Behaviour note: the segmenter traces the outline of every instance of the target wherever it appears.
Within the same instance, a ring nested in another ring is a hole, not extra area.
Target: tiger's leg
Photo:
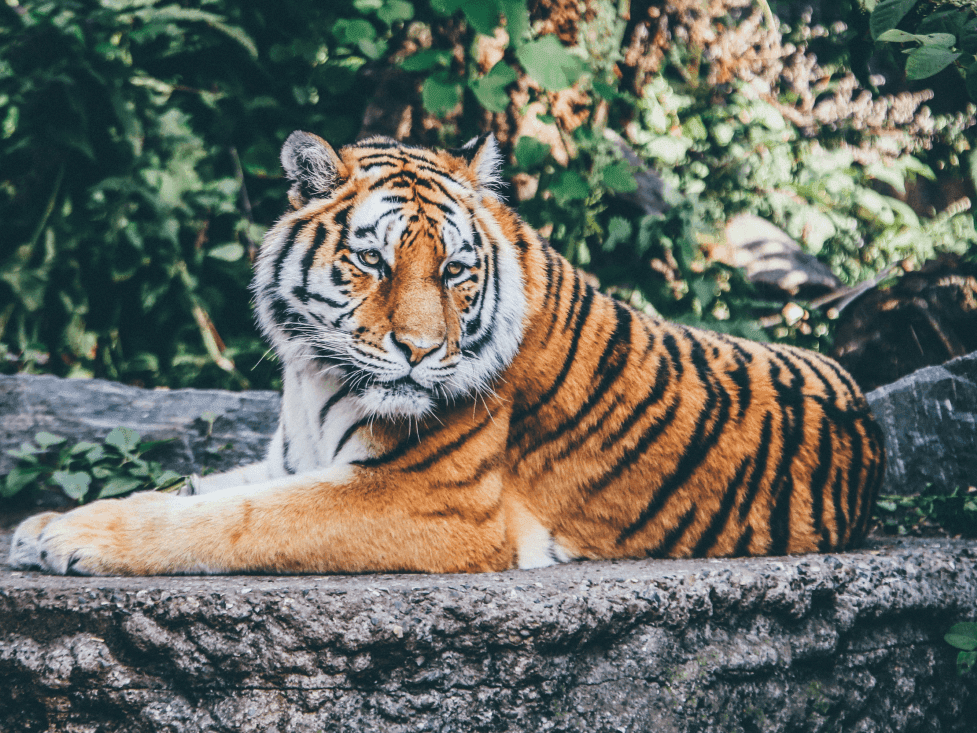
[[[271,478],[268,461],[262,461],[256,463],[238,467],[229,471],[203,476],[195,474],[189,477],[183,489],[178,493],[182,496],[191,496],[211,493],[215,491],[250,485],[254,485],[266,482]]]
[[[514,554],[506,537],[499,475],[490,475],[461,493],[422,482],[406,483],[402,475],[345,466],[192,497],[145,493],[123,499],[98,501],[62,515],[44,515],[26,520],[15,533],[9,562],[16,568],[36,567],[57,573],[94,574],[163,574],[259,572],[304,573],[402,571],[452,572],[500,570],[511,566]]]

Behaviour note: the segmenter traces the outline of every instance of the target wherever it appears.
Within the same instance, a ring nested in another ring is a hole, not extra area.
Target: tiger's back
[[[514,405],[507,453],[516,478],[548,518],[552,534],[571,556],[606,557],[656,556],[660,557],[729,556],[826,551],[849,547],[863,539],[884,468],[882,436],[858,387],[836,363],[812,351],[753,342],[650,318],[591,290],[557,254],[544,248],[543,285],[546,319],[525,337],[537,349],[522,352],[511,370],[535,371],[547,363],[552,380]]]
[[[19,527],[11,554],[12,565],[81,573],[475,571],[542,566],[576,558],[727,556],[842,550],[863,539],[886,464],[881,435],[859,390],[837,364],[811,351],[756,343],[649,318],[595,289],[494,195],[500,157],[493,138],[482,138],[455,152],[430,151],[376,138],[336,151],[312,134],[294,133],[282,149],[292,208],[267,234],[256,265],[254,288],[258,322],[283,363],[283,409],[266,461],[199,481],[196,495],[100,501],[63,515],[38,515]]]

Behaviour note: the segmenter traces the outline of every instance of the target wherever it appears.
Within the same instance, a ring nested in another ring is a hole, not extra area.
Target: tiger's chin
[[[379,417],[410,417],[421,418],[432,412],[435,407],[435,401],[431,393],[419,385],[398,382],[391,384],[375,384],[365,389],[361,395],[361,405],[368,412]]]

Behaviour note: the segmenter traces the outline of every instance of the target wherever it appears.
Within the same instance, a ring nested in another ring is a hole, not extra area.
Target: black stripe
[[[740,346],[734,342],[726,340],[733,350],[737,367],[727,373],[737,389],[737,421],[742,421],[752,401],[752,378],[749,372],[748,364],[752,361],[752,356]]]
[[[778,404],[781,409],[781,452],[774,474],[776,478],[771,491],[771,550],[777,550],[776,554],[784,554],[790,539],[789,511],[791,496],[783,496],[793,491],[794,483],[790,475],[790,467],[804,442],[805,399],[803,392],[804,380],[802,374],[787,355],[771,348],[770,375],[771,382],[778,396]],[[784,385],[779,379],[781,370],[777,362],[783,365],[791,375],[790,383]]]
[[[302,270],[302,288],[304,292],[308,287],[309,272],[316,254],[324,241],[328,230],[324,224],[319,223],[316,228],[315,234],[311,245],[303,257],[301,266]]]
[[[720,505],[694,547],[692,551],[692,557],[706,557],[714,547],[720,536],[725,530],[740,487],[744,480],[751,459],[748,455],[741,463],[733,477],[726,486]]]
[[[741,557],[747,555],[753,534],[753,530],[752,526],[747,526],[737,543],[730,557]]]
[[[638,421],[642,419],[645,413],[652,405],[657,403],[663,396],[670,382],[670,369],[664,355],[660,355],[655,381],[650,391],[629,413],[627,417],[614,432],[606,436],[601,446],[601,451],[606,451],[617,445]]]
[[[774,501],[770,516],[770,523],[771,537],[769,549],[770,554],[779,556],[787,553],[791,535],[790,512],[794,489],[793,477],[789,474],[780,477],[778,482],[780,489],[774,491]]]
[[[323,426],[327,417],[328,413],[334,405],[349,394],[351,390],[350,384],[344,384],[328,399],[320,410],[319,419],[320,427]]]
[[[810,488],[812,504],[811,509],[812,530],[814,534],[823,536],[824,508],[824,492],[829,478],[832,463],[833,445],[831,438],[831,426],[826,417],[822,417],[820,425],[820,431],[818,447],[818,463],[811,477]],[[818,546],[821,551],[826,551],[827,548]]]
[[[853,524],[857,522],[856,511],[856,503],[859,495],[860,477],[863,467],[863,458],[862,435],[853,427],[850,432],[851,440],[851,461],[848,468],[847,503],[848,507],[848,520]]]
[[[647,428],[635,445],[625,451],[614,466],[599,477],[596,481],[582,486],[581,490],[588,498],[603,490],[627,468],[631,466],[644,452],[652,443],[656,441],[673,420],[681,403],[681,395],[676,395],[661,417],[653,421]]]
[[[426,470],[441,460],[452,454],[465,445],[471,438],[477,434],[493,421],[490,415],[487,414],[482,421],[477,424],[469,430],[463,433],[450,442],[443,445],[423,459],[417,462],[404,467],[403,470],[409,472],[418,472]]]
[[[335,447],[333,455],[333,459],[335,459],[348,441],[350,440],[357,430],[369,424],[369,418],[365,418],[353,423],[343,434]],[[360,465],[364,464],[357,462],[352,462]]]
[[[561,371],[546,392],[534,403],[523,408],[518,416],[513,416],[513,422],[520,422],[524,420],[530,415],[538,412],[541,407],[550,401],[561,387],[573,363],[579,344],[582,332],[588,318],[595,292],[591,286],[587,283],[585,294],[576,312],[574,327],[569,346]],[[580,280],[579,275],[576,280]]]
[[[277,287],[281,279],[281,273],[285,260],[291,251],[296,239],[300,232],[309,222],[309,220],[300,220],[291,226],[291,228],[275,261],[273,272],[274,272],[274,281],[269,285],[272,287]]]
[[[747,489],[738,511],[740,521],[745,520],[761,487],[762,480],[766,471],[772,433],[772,413],[768,411],[765,415],[757,448],[757,452],[750,478],[747,484]]]
[[[290,453],[291,442],[288,437],[287,432],[286,434],[283,429],[283,447],[282,451],[283,457],[283,468],[287,474],[294,474],[295,470],[291,464]]]
[[[676,377],[681,378],[684,372],[684,363],[674,335],[666,332],[662,339],[663,344],[670,356],[672,365],[675,370]]]
[[[839,467],[835,475],[835,480],[832,486],[832,496],[837,536],[836,542],[839,548],[844,546],[847,529],[847,519],[843,511],[842,504],[842,495],[843,469]]]
[[[566,419],[555,429],[541,436],[535,436],[534,440],[523,448],[522,458],[558,439],[572,428],[578,427],[616,382],[627,363],[631,342],[631,327],[632,315],[628,309],[614,300],[615,314],[615,328],[605,344],[594,373],[601,376],[598,384],[591,392],[585,403],[571,416]],[[613,354],[614,362],[607,367]]]
[[[543,306],[545,308],[549,308],[551,316],[549,325],[546,333],[542,341],[541,346],[546,346],[559,319],[562,305],[562,291],[566,266],[559,260],[548,246],[545,251],[547,258],[548,268],[554,260],[556,262],[557,276],[555,282],[552,278],[551,273],[549,284],[554,286],[552,295],[545,300]]]
[[[665,534],[661,541],[655,548],[651,548],[646,551],[646,557],[665,558],[670,556],[676,546],[688,529],[694,522],[696,518],[697,512],[696,506],[693,504],[685,513],[681,518],[678,523]]]
[[[640,531],[657,516],[674,494],[687,482],[689,478],[702,464],[723,433],[729,418],[730,399],[728,394],[715,379],[700,341],[690,334],[685,334],[691,344],[690,359],[707,393],[706,402],[700,412],[686,451],[682,455],[671,475],[664,479],[652,500],[636,519],[619,533],[617,541],[620,545]],[[706,427],[716,410],[715,417],[708,431]]]

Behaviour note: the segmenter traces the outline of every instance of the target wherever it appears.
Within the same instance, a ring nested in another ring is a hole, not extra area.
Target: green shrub
[[[176,488],[183,483],[184,477],[172,471],[164,470],[159,463],[147,459],[145,455],[164,442],[142,442],[139,434],[131,429],[118,427],[109,433],[101,445],[83,441],[70,446],[65,438],[46,432],[37,433],[34,442],[26,442],[17,450],[7,452],[19,460],[0,486],[0,499],[11,499],[17,495],[44,492],[61,493],[80,504],[93,500],[121,496],[139,490]]]

